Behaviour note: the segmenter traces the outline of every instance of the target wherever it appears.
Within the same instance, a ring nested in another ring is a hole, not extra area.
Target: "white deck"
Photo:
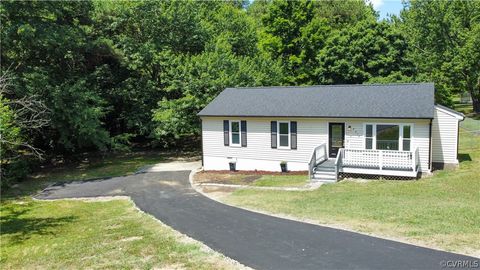
[[[414,151],[375,150],[368,150],[341,148],[338,153],[337,157],[334,162],[329,159],[325,150],[325,145],[322,144],[313,151],[309,166],[312,176],[319,167],[324,167],[329,166],[335,168],[335,175],[338,179],[338,173],[346,173],[393,176],[412,177],[417,177],[420,166],[420,161],[418,148]]]

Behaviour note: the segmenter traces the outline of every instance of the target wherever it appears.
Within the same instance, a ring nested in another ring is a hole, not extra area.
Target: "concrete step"
[[[332,179],[334,180],[330,179],[318,179],[314,178],[310,181],[314,182],[329,183],[336,183],[336,180]]]
[[[333,174],[318,173],[316,173],[313,175],[313,179],[331,180],[335,180],[335,174],[331,175]]]

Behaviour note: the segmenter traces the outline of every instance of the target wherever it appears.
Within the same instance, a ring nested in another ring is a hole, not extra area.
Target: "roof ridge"
[[[227,87],[224,89],[260,89],[281,88],[300,88],[321,87],[348,87],[369,86],[388,86],[409,85],[434,85],[434,83],[432,82],[421,82],[417,83],[392,83],[384,84],[380,83],[368,84],[345,84],[323,85],[312,85],[290,86],[255,86],[247,87],[249,86],[239,87]]]

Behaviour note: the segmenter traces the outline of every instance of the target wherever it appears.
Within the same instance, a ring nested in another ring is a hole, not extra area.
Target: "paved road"
[[[246,265],[258,269],[411,269],[442,269],[442,262],[469,260],[474,267],[474,262],[479,263],[479,259],[415,246],[336,229],[277,218],[224,205],[203,196],[191,188],[188,179],[189,171],[171,171],[169,172],[149,172],[128,176],[88,182],[80,182],[50,187],[37,196],[38,199],[51,199],[113,195],[129,195],[139,208],[153,215],[164,223],[185,234],[204,243],[213,249]]]

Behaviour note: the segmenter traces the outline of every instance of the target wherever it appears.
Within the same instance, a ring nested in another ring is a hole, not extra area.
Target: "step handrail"
[[[342,164],[343,158],[344,148],[340,148],[338,151],[337,156],[335,162],[335,180],[338,181],[338,177],[341,166],[342,168]]]
[[[323,143],[313,149],[310,160],[308,164],[309,166],[309,171],[308,169],[309,175],[309,179],[312,179],[314,171],[313,171],[316,166],[320,163],[328,159],[326,143]],[[317,153],[318,151],[323,148],[322,155],[317,156]],[[319,160],[320,158],[320,162]]]

